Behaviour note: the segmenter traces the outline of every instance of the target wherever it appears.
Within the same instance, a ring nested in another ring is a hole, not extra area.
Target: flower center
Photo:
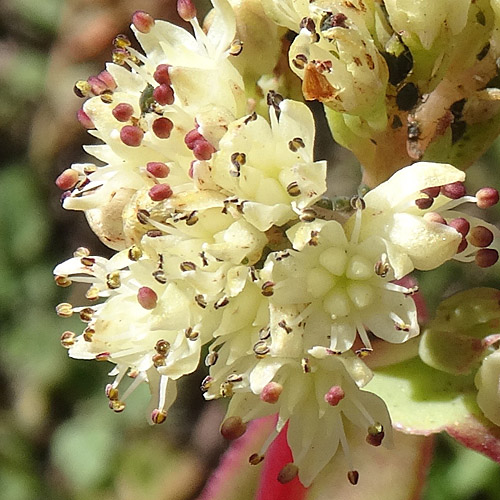
[[[337,247],[331,247],[324,250],[320,255],[318,261],[318,266],[312,268],[307,275],[307,291],[316,298],[323,298],[323,308],[333,319],[348,316],[353,309],[364,309],[373,303],[376,295],[375,288],[372,279],[375,275],[374,266],[365,256],[357,254],[351,255],[348,249]]]

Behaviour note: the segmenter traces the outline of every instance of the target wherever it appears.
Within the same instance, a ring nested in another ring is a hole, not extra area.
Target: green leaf
[[[379,395],[387,404],[395,428],[407,433],[427,435],[445,430],[449,426],[465,421],[470,414],[482,415],[476,403],[476,391],[472,375],[466,375],[456,376],[439,371],[425,364],[417,357],[411,360],[374,371],[374,378],[367,384],[366,389]]]

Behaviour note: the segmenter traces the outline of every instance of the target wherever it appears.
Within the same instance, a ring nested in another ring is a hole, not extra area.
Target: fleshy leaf
[[[454,376],[437,370],[426,365],[418,357],[404,362],[376,370],[373,379],[367,384],[366,389],[371,391],[383,398],[389,408],[394,428],[410,434],[428,435],[439,432],[453,425],[458,425],[466,420],[470,414],[481,415],[476,403],[476,390],[474,386],[473,376],[468,375]]]
[[[500,291],[492,288],[474,288],[454,295],[441,303],[438,308],[435,318],[423,334],[419,349],[420,356],[425,363],[439,370],[453,374],[467,374],[480,362],[489,346],[496,338],[500,324],[500,312],[498,305]]]
[[[384,399],[388,407],[395,428],[407,434],[426,435],[445,431],[464,445],[500,462],[500,428],[487,420],[483,415],[476,402],[476,392],[473,375],[461,375],[455,376],[435,369],[425,364],[418,357],[414,359],[375,371],[374,377],[366,387]]]

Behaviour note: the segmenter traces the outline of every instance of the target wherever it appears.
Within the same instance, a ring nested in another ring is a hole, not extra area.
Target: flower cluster
[[[266,113],[260,113],[248,82],[237,69],[246,48],[237,37],[235,15],[228,0],[215,0],[209,26],[202,30],[191,1],[178,2],[179,15],[191,24],[194,35],[170,23],[155,20],[140,10],[133,15],[132,28],[144,52],[136,51],[124,35],[116,37],[112,61],[101,74],[76,83],[76,93],[89,98],[77,115],[84,126],[102,143],[84,148],[102,164],[74,164],[57,178],[65,208],[84,211],[95,234],[117,253],[108,261],[82,248],[54,270],[57,284],[88,283],[88,306],[75,307],[65,302],[56,308],[61,317],[77,313],[87,326],[81,335],[66,331],[61,340],[73,358],[109,361],[115,365],[106,393],[112,410],[123,411],[127,396],[143,381],[150,385],[153,395],[152,423],[163,423],[176,396],[176,380],[198,368],[203,345],[207,345],[209,373],[201,385],[207,399],[232,398],[221,431],[229,440],[240,437],[251,419],[277,413],[276,434],[288,423],[287,439],[293,454],[294,474],[308,487],[341,446],[350,482],[357,483],[357,474],[343,427],[347,419],[365,434],[368,444],[391,446],[391,422],[382,398],[363,389],[373,375],[363,358],[372,351],[373,338],[400,344],[420,334],[413,295],[417,291],[395,282],[415,269],[431,271],[450,259],[475,262],[482,267],[492,266],[499,258],[495,227],[454,209],[467,201],[485,209],[498,202],[498,192],[485,187],[472,196],[466,195],[463,172],[450,165],[424,162],[409,166],[362,197],[353,197],[348,216],[326,207],[326,162],[313,159],[315,125],[312,113],[304,103],[285,98],[275,90],[268,91]],[[293,71],[303,78],[305,99],[318,99],[354,115],[374,114],[370,127],[387,119],[385,88],[390,75],[387,62],[369,38],[381,6],[357,2],[356,15],[345,13],[347,1],[330,13],[310,2],[265,2],[265,6],[289,28],[302,26],[289,51]],[[433,43],[427,32],[420,38],[423,48]],[[261,460],[265,447],[250,458],[255,465]],[[133,381],[122,390],[127,374]],[[454,19],[452,31],[464,20]]]

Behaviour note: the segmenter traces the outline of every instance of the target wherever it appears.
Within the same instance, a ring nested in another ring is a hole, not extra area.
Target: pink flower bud
[[[83,109],[79,109],[77,113],[77,118],[81,125],[87,129],[94,129],[96,128],[92,120],[91,119]]]

